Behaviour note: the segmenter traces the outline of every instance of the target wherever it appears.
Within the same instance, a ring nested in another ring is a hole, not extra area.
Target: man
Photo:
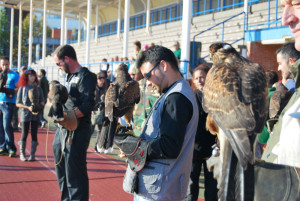
[[[47,98],[49,90],[49,83],[46,77],[46,71],[44,69],[40,69],[38,75],[40,79],[39,79],[41,90],[42,88],[44,98],[45,100],[45,105],[47,101]],[[42,111],[41,118],[41,128],[44,128],[46,126],[47,122],[45,118],[44,119],[44,114]]]
[[[300,166],[299,155],[300,151],[299,146],[299,118],[290,116],[290,115],[296,111],[298,106],[298,115],[300,111],[299,108],[300,92],[300,78],[299,74],[300,66],[300,59],[298,59],[292,66],[289,70],[293,77],[296,83],[295,88],[295,92],[286,106],[282,111],[280,115],[277,123],[275,124],[267,144],[267,146],[261,159],[271,162],[283,164],[296,167],[298,168],[298,173],[300,173]],[[295,46],[296,50],[300,51],[300,10],[299,1],[281,0],[281,5],[283,10],[282,23],[286,27],[288,25],[295,38]],[[292,151],[287,155],[285,155],[285,158],[278,161],[278,156],[287,153],[287,151]],[[287,145],[285,140],[282,138],[288,139],[289,144]],[[290,109],[294,109],[295,106],[297,108],[293,111],[290,111]],[[294,122],[294,124],[287,124]],[[281,142],[278,144],[279,140]],[[289,118],[292,117],[293,119]]]
[[[207,112],[206,114],[202,107],[203,90],[207,74],[210,69],[208,65],[204,64],[200,64],[194,69],[193,74],[193,83],[197,90],[193,90],[197,100],[199,116],[195,138],[193,153],[192,167],[188,189],[185,201],[194,201],[198,200],[199,190],[199,182],[201,171],[204,172],[204,187],[205,185],[204,197],[206,201],[217,201],[218,199],[217,181],[213,177],[213,173],[208,171],[206,160],[211,157],[213,151],[212,147],[216,142],[216,136],[211,134],[206,128]]]
[[[154,46],[141,53],[137,62],[137,67],[140,71],[146,80],[148,80],[161,96],[152,108],[150,114],[145,122],[140,138],[142,141],[146,141],[147,147],[143,153],[147,155],[145,167],[140,171],[136,173],[128,166],[124,180],[123,187],[126,192],[135,194],[135,200],[183,200],[186,194],[192,164],[193,146],[198,120],[198,111],[196,99],[187,81],[183,79],[182,74],[180,73],[177,60],[172,51],[162,46]]]
[[[181,50],[180,45],[178,41],[176,41],[173,46],[174,46],[175,51],[174,52],[175,57],[179,60],[181,59]]]
[[[7,79],[5,87],[3,90],[0,94],[0,155],[9,155],[9,157],[16,157],[16,147],[14,143],[14,134],[12,124],[12,118],[14,110],[16,106],[16,93],[18,89],[17,84],[19,79],[19,75],[15,72],[10,70],[10,66],[9,59],[8,57],[2,57],[0,60],[0,65],[3,70],[8,72],[7,75]]]
[[[295,49],[295,43],[288,43],[284,45],[276,51],[277,56],[278,70],[279,71],[281,71],[282,77],[282,82],[290,91],[294,92],[295,88],[295,82],[292,78],[291,74],[289,71],[289,70],[294,63],[300,58],[300,52]]]
[[[56,173],[60,189],[62,193],[61,200],[82,200],[86,201],[89,200],[89,186],[86,162],[86,153],[91,135],[90,129],[91,127],[91,112],[95,105],[94,94],[96,83],[96,75],[92,73],[85,67],[83,67],[78,63],[76,53],[73,47],[69,45],[64,45],[57,48],[54,53],[54,61],[60,70],[64,71],[67,75],[66,85],[69,95],[68,99],[64,106],[65,109],[69,111],[73,110],[78,121],[78,128],[74,131],[70,132],[63,128],[62,129],[58,128],[53,142],[53,149],[56,166]],[[67,122],[68,117],[65,117]]]
[[[141,48],[141,43],[140,41],[136,41],[135,40],[134,45],[135,59],[137,60],[142,51]],[[135,61],[134,66],[132,72],[133,75],[134,73],[134,79],[136,80],[140,80],[141,78],[141,76],[137,68],[136,63]]]

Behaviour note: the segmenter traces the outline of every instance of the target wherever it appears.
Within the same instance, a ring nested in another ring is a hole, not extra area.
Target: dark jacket
[[[47,100],[47,96],[49,91],[49,83],[46,77],[44,76],[39,79],[41,89],[42,89],[45,101]]]
[[[88,70],[86,67],[82,67],[78,69],[78,71],[72,74],[68,74],[67,78],[67,82],[66,85],[69,92],[69,96],[67,101],[65,104],[65,109],[70,110],[71,110],[77,107],[84,115],[84,117],[78,119],[79,123],[79,126],[89,126],[91,122],[91,111],[93,110],[95,103],[94,95],[96,83],[96,75]]]
[[[197,132],[195,137],[194,156],[193,155],[194,160],[197,159],[203,159],[211,156],[212,152],[212,145],[214,145],[215,144],[216,136],[211,134],[210,132],[206,130],[206,123],[207,113],[204,112],[202,105],[202,99],[203,93],[197,89],[197,90],[194,91],[198,105],[199,112],[199,116]]]

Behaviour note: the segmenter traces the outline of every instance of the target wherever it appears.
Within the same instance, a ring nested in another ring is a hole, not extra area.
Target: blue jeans
[[[134,194],[134,201],[151,201],[151,199],[148,199],[143,197],[136,194]]]
[[[7,104],[0,104],[0,112],[1,110],[0,119],[0,148],[4,150],[8,150],[16,151],[16,147],[14,143],[14,136],[12,124],[12,119],[14,108],[16,107],[14,103],[9,103]]]

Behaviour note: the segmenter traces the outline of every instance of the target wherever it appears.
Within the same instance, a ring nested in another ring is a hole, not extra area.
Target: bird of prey
[[[223,164],[222,167],[222,182],[219,192],[219,196],[220,200],[253,200],[253,188],[246,188],[250,185],[254,185],[253,150],[253,142],[256,134],[260,133],[264,127],[268,111],[268,101],[266,77],[263,69],[259,64],[251,62],[240,55],[230,44],[224,43],[214,43],[208,48],[213,62],[213,66],[207,74],[206,81],[204,88],[203,105],[204,110],[212,116],[219,128],[221,156]]]
[[[28,97],[31,103],[31,106],[30,106],[32,109],[32,114],[37,114],[43,110],[43,106],[41,105],[39,101],[40,97],[40,93],[39,92],[38,87],[36,84],[34,87],[29,90],[28,91]]]
[[[275,85],[276,89],[272,96],[271,95],[269,110],[269,117],[272,118],[278,118],[281,112],[287,104],[291,97],[293,93],[293,92],[288,90],[282,83],[278,82]]]
[[[48,115],[50,117],[57,121],[61,121],[64,120],[63,107],[63,106],[66,102],[68,98],[68,93],[67,88],[55,80],[54,80],[49,83],[49,89],[48,98],[51,104],[51,106]]]
[[[0,92],[5,92],[5,87],[7,80],[7,75],[9,71],[10,70],[6,68],[0,72]]]
[[[131,122],[133,114],[134,106],[139,102],[140,98],[140,91],[138,82],[137,82],[131,78],[128,72],[128,68],[126,64],[120,64],[116,70],[116,77],[115,81],[111,83],[106,93],[105,100],[105,117],[106,117],[103,123],[100,136],[98,143],[98,150],[107,152],[112,150],[113,141],[113,137],[117,127],[118,119],[124,115],[126,123],[131,126]]]

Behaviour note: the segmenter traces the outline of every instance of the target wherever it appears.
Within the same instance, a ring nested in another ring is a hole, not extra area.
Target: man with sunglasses
[[[86,163],[86,156],[91,134],[91,112],[95,106],[94,93],[97,79],[95,74],[90,72],[86,67],[83,67],[78,63],[76,53],[73,47],[69,45],[64,45],[57,48],[54,53],[54,61],[60,70],[64,71],[67,75],[66,86],[68,90],[69,96],[64,106],[64,110],[73,111],[78,121],[78,126],[74,131],[70,132],[63,127],[57,129],[53,143],[54,158],[56,165],[56,173],[60,189],[62,193],[61,200],[82,200],[86,201],[89,200],[89,184]],[[66,116],[65,119],[69,119]]]
[[[126,192],[134,193],[134,200],[184,200],[186,193],[190,175],[192,162],[194,139],[197,127],[198,117],[198,112],[197,103],[193,92],[188,83],[183,77],[179,70],[177,59],[171,50],[161,46],[153,46],[141,53],[137,62],[137,67],[141,72],[145,79],[149,81],[158,92],[160,96],[153,107],[145,123],[141,134],[140,139],[147,142],[147,147],[142,153],[147,153],[146,162],[144,168],[136,173],[128,166],[124,180],[123,187]]]
[[[14,110],[16,106],[16,93],[18,89],[18,85],[17,85],[20,76],[15,72],[10,70],[10,65],[8,57],[2,57],[0,60],[0,67],[2,68],[3,72],[7,72],[7,79],[6,83],[3,83],[4,87],[1,86],[0,99],[0,155],[9,155],[9,157],[16,157],[16,147],[14,143],[14,136],[12,124],[12,119]]]

